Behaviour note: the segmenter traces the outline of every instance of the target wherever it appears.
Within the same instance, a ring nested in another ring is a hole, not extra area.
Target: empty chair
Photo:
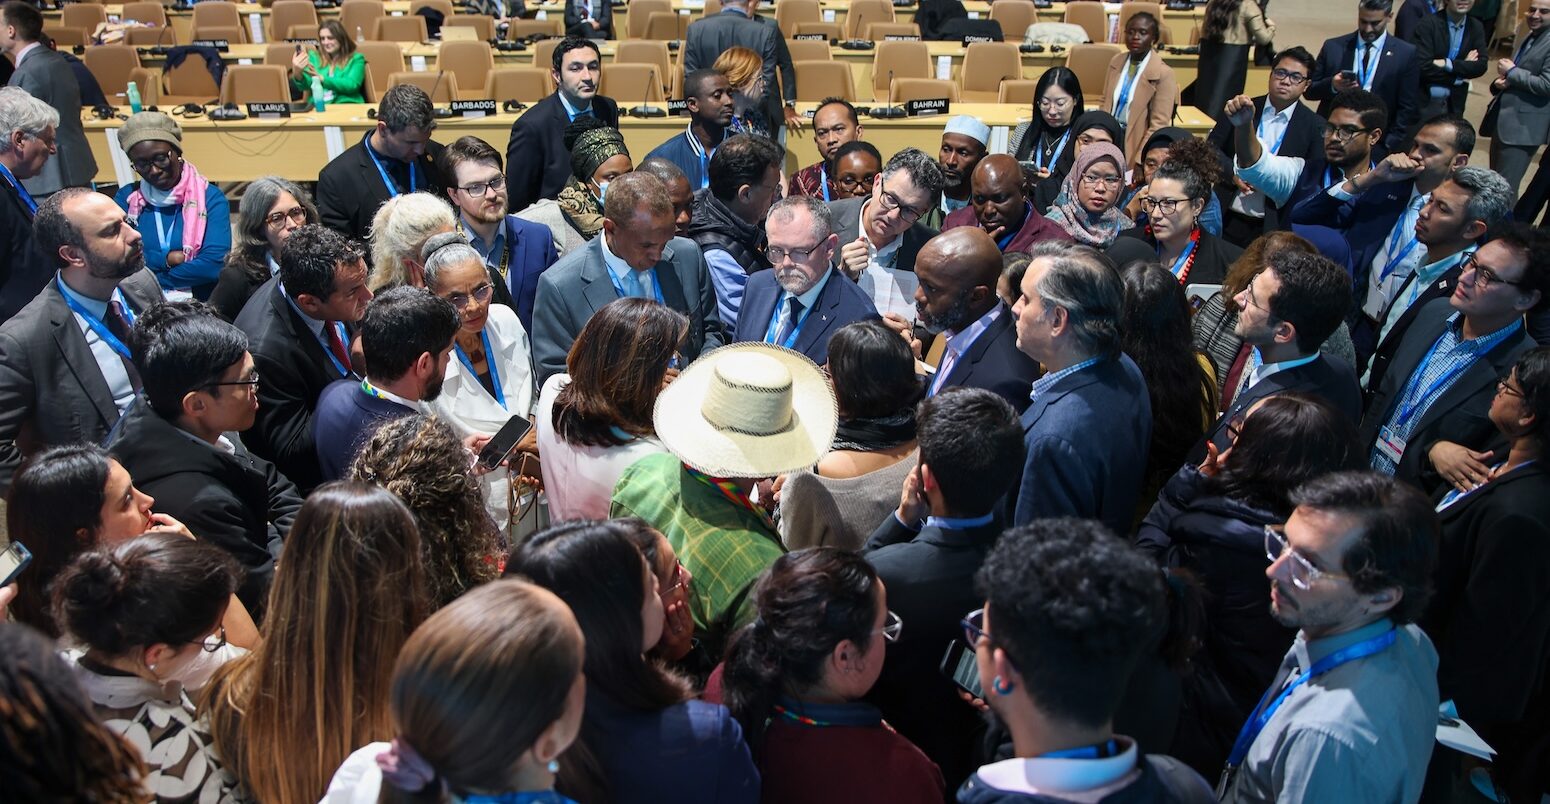
[[[60,18],[60,27],[83,29],[89,32],[95,31],[98,25],[107,22],[107,14],[104,6],[73,3],[62,7]]]
[[[532,46],[534,57],[534,66],[547,71],[553,71],[553,54],[558,45],[560,40],[555,39],[539,40]]]
[[[833,60],[820,60],[798,61],[793,62],[797,78],[797,101],[819,102],[828,97],[838,97],[854,102],[857,98],[853,83],[853,73],[849,63]]]
[[[819,0],[781,0],[776,5],[776,13],[775,20],[784,37],[790,39],[795,33],[797,24],[801,22],[817,22],[822,21],[822,15]]]
[[[643,38],[649,40],[669,41],[686,39],[687,27],[691,20],[690,16],[671,12],[654,11],[650,13],[645,34]]]
[[[198,58],[188,58],[174,69],[165,69],[162,74],[161,102],[169,104],[195,103],[204,104],[212,103],[217,99],[220,90],[203,60]]]
[[[934,78],[926,42],[913,42],[886,41],[877,43],[873,66],[873,96],[880,99],[886,97],[890,72],[894,78]]]
[[[898,105],[911,100],[939,99],[945,98],[952,102],[959,101],[959,89],[955,81],[930,78],[896,78],[894,83],[893,102]]]
[[[563,36],[562,19],[556,18],[541,19],[514,19],[510,21],[506,37],[511,40],[516,40],[531,37],[540,37],[557,38]]]
[[[645,40],[633,41],[618,41],[614,64],[651,64],[658,68],[658,79],[662,84],[665,92],[671,89],[673,70],[671,56],[666,42]]]
[[[428,40],[427,24],[424,17],[418,16],[386,16],[377,18],[372,39],[376,41],[422,43]]]
[[[357,43],[374,36],[375,19],[386,15],[384,3],[380,0],[344,0],[339,9],[339,19],[348,34],[355,39]]]
[[[278,41],[288,38],[301,38],[298,34],[291,31],[295,26],[310,26],[315,33],[320,21],[311,0],[276,0],[271,7],[270,24],[271,38]]]
[[[793,63],[800,61],[811,61],[832,60],[833,56],[829,42],[816,40],[797,40],[791,39],[786,42]]]
[[[247,29],[241,26],[215,25],[206,25],[194,29],[191,33],[192,41],[225,41],[231,44],[239,44],[246,43],[248,35]]]
[[[222,38],[234,43],[239,41],[247,43],[248,37],[236,4],[225,0],[205,0],[194,5],[192,20],[192,38],[196,40]],[[235,28],[240,32],[238,40],[227,36],[210,36],[204,35],[212,28]]]
[[[415,15],[420,8],[429,7],[441,12],[443,19],[453,14],[454,10],[451,0],[414,0],[410,4],[409,11],[409,15]]]
[[[43,40],[52,40],[57,46],[86,46],[90,41],[90,32],[82,28],[52,27],[44,27],[43,32]]]
[[[711,17],[720,13],[722,9],[722,4],[720,0],[705,0],[702,16],[707,17]]]
[[[1036,94],[1037,79],[1003,79],[998,90],[997,103],[1012,104],[1031,107]]]
[[[461,91],[475,98],[487,97],[486,93],[489,77],[494,68],[493,55],[489,44],[482,41],[453,41],[440,44],[437,65],[439,69],[455,75]]]
[[[894,8],[891,0],[852,0],[847,13],[844,25],[844,34],[846,38],[864,37],[868,25],[878,22],[895,22]]]
[[[479,40],[488,42],[495,39],[495,18],[489,15],[475,14],[451,14],[445,18],[443,28],[454,27],[470,27],[474,29]]]
[[[640,39],[645,37],[647,25],[651,14],[658,12],[673,12],[671,0],[632,0],[628,7],[628,16],[627,35],[622,39]]]
[[[497,68],[490,73],[488,95],[497,101],[516,100],[531,104],[553,93],[554,89],[550,71],[531,67]]]
[[[286,68],[274,65],[233,65],[227,67],[220,89],[220,102],[227,103],[290,102],[290,92]]]
[[[136,27],[125,29],[125,36],[123,44],[134,46],[154,46],[158,45],[171,46],[179,44],[177,33],[174,27],[169,25],[163,25],[155,27]]]
[[[433,103],[442,104],[459,98],[458,82],[455,74],[444,72],[394,72],[388,79],[388,88],[402,84],[411,84],[419,87],[429,95]]]
[[[1143,2],[1129,1],[1122,4],[1118,13],[1118,25],[1117,29],[1120,40],[1123,41],[1124,32],[1129,18],[1139,12],[1148,12],[1157,20],[1160,28],[1163,24],[1163,4],[1155,2]],[[1159,37],[1163,33],[1159,29]]]
[[[959,77],[962,99],[967,102],[994,102],[999,95],[1002,80],[1022,78],[1023,72],[1021,55],[1017,44],[1004,42],[994,43],[971,43],[967,48]],[[1008,2],[1022,2],[1025,0],[1004,0]]]
[[[89,46],[81,58],[111,103],[115,96],[124,95],[129,81],[135,81],[138,89],[145,90],[154,84],[153,73],[143,68],[136,51],[132,46],[123,44]]]
[[[894,22],[875,22],[869,24],[867,29],[863,34],[863,38],[878,41],[883,40],[888,36],[921,36],[919,27],[916,23]]]
[[[1037,22],[1037,10],[1032,0],[999,0],[991,6],[989,19],[1000,23],[1005,41],[1021,42],[1028,27]]]
[[[279,42],[265,45],[263,64],[279,66],[290,69],[294,52],[294,45],[287,43]]]
[[[1123,47],[1116,44],[1098,43],[1072,45],[1068,52],[1065,65],[1075,73],[1084,93],[1093,92],[1095,98],[1101,97],[1106,78],[1108,65],[1115,55],[1124,51]]]
[[[121,19],[127,21],[131,20],[144,23],[150,23],[160,26],[167,26],[168,22],[163,5],[158,2],[133,2],[122,5]]]
[[[1082,26],[1092,43],[1103,43],[1108,41],[1107,15],[1103,4],[1086,2],[1067,2],[1062,20],[1067,23]]]
[[[632,106],[644,101],[665,102],[665,93],[659,72],[660,68],[651,64],[619,64],[615,63],[603,70],[598,92],[619,102],[621,106],[628,105]]]
[[[357,42],[357,49],[366,61],[367,87],[370,91],[366,98],[368,102],[374,102],[389,85],[389,78],[393,73],[406,71],[406,64],[402,49],[396,42]]]
[[[796,24],[793,36],[798,36],[806,34],[822,34],[826,39],[833,40],[841,39],[843,29],[839,23],[802,21]]]

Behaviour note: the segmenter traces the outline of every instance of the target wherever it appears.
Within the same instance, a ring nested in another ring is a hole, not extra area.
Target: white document
[[[858,278],[858,285],[871,298],[880,314],[895,313],[907,320],[914,321],[916,317],[914,296],[919,280],[913,272],[884,267],[875,262],[870,262]]]

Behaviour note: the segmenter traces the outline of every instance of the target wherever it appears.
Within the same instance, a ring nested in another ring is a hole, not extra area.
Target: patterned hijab
[[[629,156],[622,133],[617,129],[606,125],[592,116],[579,118],[568,126],[565,135],[571,155],[572,174],[582,183],[591,180],[598,167],[614,156],[621,154]]]
[[[1123,182],[1125,160],[1123,154],[1115,144],[1098,142],[1083,147],[1064,180],[1061,192],[1047,215],[1049,219],[1062,227],[1075,241],[1101,249],[1111,246],[1121,231],[1134,227],[1134,222],[1121,210],[1122,192],[1116,192],[1115,204],[1101,213],[1093,214],[1080,205],[1078,191],[1078,182],[1091,166],[1100,161],[1107,160],[1114,164]]]

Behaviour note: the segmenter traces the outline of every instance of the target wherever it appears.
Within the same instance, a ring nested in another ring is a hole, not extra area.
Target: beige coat
[[[1135,86],[1128,110],[1123,148],[1130,168],[1138,167],[1142,157],[1141,150],[1148,138],[1157,131],[1171,124],[1181,91],[1172,69],[1165,63],[1163,53],[1154,50]],[[1129,52],[1122,52],[1114,57],[1109,64],[1100,109],[1112,112],[1120,90],[1119,83],[1129,57]]]

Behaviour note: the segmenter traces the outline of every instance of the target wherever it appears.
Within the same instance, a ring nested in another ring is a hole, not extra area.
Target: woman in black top
[[[1065,67],[1055,67],[1044,72],[1036,86],[1032,120],[1018,125],[1011,135],[1010,150],[1024,167],[1025,175],[1036,176],[1041,179],[1053,174],[1062,164],[1067,171],[1072,162],[1071,124],[1084,112],[1084,96],[1076,73]]]
[[[1141,209],[1148,215],[1147,227],[1127,230],[1120,236],[1140,238],[1153,247],[1161,264],[1170,271],[1181,284],[1222,284],[1230,265],[1242,254],[1242,249],[1207,232],[1200,226],[1200,218],[1213,192],[1210,183],[1196,171],[1182,162],[1170,158],[1158,168],[1140,202]]]

